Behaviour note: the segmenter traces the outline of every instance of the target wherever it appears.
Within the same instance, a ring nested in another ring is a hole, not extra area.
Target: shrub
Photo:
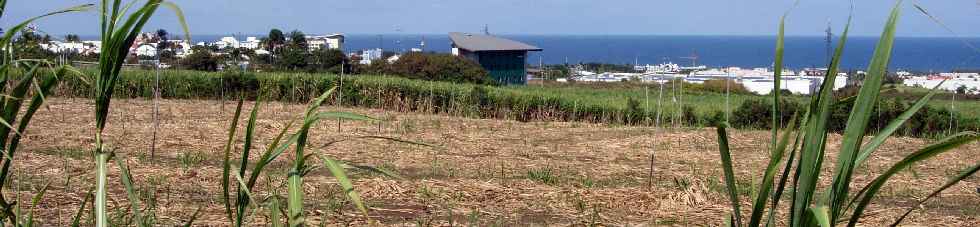
[[[490,84],[495,84],[489,75],[481,66],[474,62],[461,57],[455,56],[448,54],[436,54],[410,53],[402,56],[390,66],[388,73],[414,79],[418,79],[434,81],[443,81],[461,83]]]
[[[205,48],[197,47],[192,48],[193,53],[184,58],[181,62],[181,65],[184,65],[187,69],[203,71],[217,71],[218,67],[218,60],[211,51]]]
[[[729,92],[735,94],[748,94],[752,93],[740,83],[737,83],[731,80],[709,80],[704,82],[701,86],[701,91],[720,93],[724,93]]]
[[[768,129],[772,126],[771,120],[772,112],[772,100],[749,99],[745,101],[732,112],[730,116],[730,120],[733,126],[743,128]],[[787,99],[783,99],[780,103],[780,121],[784,125],[791,119],[793,115],[798,113],[802,114],[802,105],[798,102]]]

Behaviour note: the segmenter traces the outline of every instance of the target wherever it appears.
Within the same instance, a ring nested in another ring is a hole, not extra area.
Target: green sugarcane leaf
[[[719,144],[719,148],[722,162],[724,175],[728,193],[733,210],[734,220],[734,226],[742,226],[741,221],[740,201],[738,197],[738,190],[735,182],[734,169],[729,148],[728,141],[727,130],[726,132],[727,123],[723,123],[717,127],[717,131]]]
[[[281,219],[280,215],[281,211],[279,198],[276,196],[272,196],[270,199],[268,207],[270,224],[273,227],[279,227],[281,226],[280,219]]]
[[[792,169],[795,158],[798,151],[803,133],[796,133],[796,134],[793,146],[788,157],[779,181],[772,196],[772,204],[768,213],[768,217],[766,225],[767,227],[772,225],[775,221],[775,210],[779,207],[779,203],[785,188],[786,183],[790,177],[789,174]],[[799,122],[807,122],[809,117],[809,112],[808,110],[804,112],[802,120]],[[801,132],[804,126],[800,125],[796,130]],[[789,200],[793,202],[793,199]]]
[[[203,210],[203,206],[199,206],[196,210],[192,215],[188,221],[183,225],[181,226],[188,227],[192,227],[194,223],[199,216],[202,210]]]
[[[10,44],[16,34],[32,23],[38,20],[43,18],[60,14],[70,13],[75,12],[80,12],[89,10],[95,5],[89,4],[83,4],[52,12],[39,16],[28,19],[8,29],[6,33],[0,39],[0,48],[4,48]]]
[[[192,40],[190,30],[182,9],[174,3],[167,1],[159,3],[163,6],[169,9],[174,12],[182,29],[183,29],[185,37],[184,39],[190,44]]]
[[[337,162],[332,159],[328,157],[318,155],[323,162],[324,162],[324,166],[328,168],[331,173],[338,181],[345,193],[348,197],[362,213],[365,217],[370,218],[367,209],[356,190],[355,190],[351,181],[342,167]]]
[[[926,197],[920,200],[914,205],[909,208],[903,215],[894,222],[891,226],[897,226],[913,211],[920,206],[930,199],[936,196],[943,191],[980,171],[980,164],[977,164],[963,171],[945,184],[941,187],[935,190]]]
[[[884,184],[893,176],[899,172],[915,164],[944,153],[957,147],[976,141],[980,139],[980,135],[974,132],[963,132],[951,136],[939,142],[922,149],[911,154],[895,164],[885,172],[878,176],[855,196],[857,202],[854,210],[848,223],[849,227],[855,226],[874,197]]]
[[[224,200],[224,204],[227,217],[230,222],[236,222],[236,220],[233,216],[230,195],[231,155],[232,145],[233,145],[238,122],[240,117],[244,99],[239,99],[234,116],[230,124],[228,131],[228,136],[226,144],[224,148],[224,154],[222,172],[222,199]]]
[[[872,153],[906,122],[922,108],[926,105],[929,101],[939,90],[939,87],[947,81],[944,80],[930,91],[927,95],[919,99],[915,104],[893,120],[867,144],[863,147],[854,162],[854,167],[860,167]]]
[[[258,99],[255,103],[250,114],[246,127],[244,142],[241,158],[240,168],[237,177],[244,178],[247,168],[250,153],[254,137],[254,133],[259,110],[261,105],[261,99]],[[246,210],[250,202],[250,200],[246,198],[244,193],[240,189],[237,198],[237,207],[236,214],[237,212],[236,225],[241,225],[245,217]],[[251,190],[250,186],[245,189]]]
[[[136,191],[129,168],[126,165],[122,158],[116,158],[116,162],[120,169],[121,180],[125,188],[130,205],[133,218],[139,226],[144,226],[149,227],[149,225],[143,221],[141,212],[139,206],[139,196]]]
[[[761,183],[759,187],[759,193],[758,193],[752,208],[752,212],[750,218],[749,226],[759,226],[767,203],[766,202],[772,189],[776,173],[785,153],[790,139],[794,130],[797,115],[794,115],[785,131],[779,140],[770,157],[770,161],[765,172]]]
[[[288,142],[282,146],[278,145],[281,143],[283,137],[295,121],[289,121],[283,128],[272,141],[260,157],[258,163],[257,161],[252,172],[247,182],[247,185],[250,190],[253,188],[258,178],[266,166],[273,161],[288,148],[291,143],[292,142]],[[296,140],[288,140],[294,142]]]
[[[807,124],[808,128],[805,134],[802,154],[798,168],[798,183],[794,191],[792,216],[793,226],[802,226],[805,213],[812,201],[816,187],[819,183],[820,171],[825,151],[827,135],[827,127],[834,102],[833,93],[834,84],[842,57],[843,50],[846,45],[852,16],[849,16],[847,24],[836,48],[825,76],[819,93],[812,98],[810,110],[814,115]],[[832,206],[831,215],[835,213]]]
[[[378,121],[377,119],[363,115],[353,113],[345,112],[339,112],[329,111],[327,112],[322,112],[318,113],[316,117],[320,119],[339,119],[357,121],[363,121],[374,122]]]
[[[849,197],[850,184],[859,150],[865,135],[876,102],[880,93],[882,83],[886,73],[894,43],[895,29],[900,12],[901,0],[899,0],[894,7],[876,48],[868,70],[868,74],[865,78],[850,114],[844,131],[836,169],[829,193],[831,220],[837,220],[843,213],[842,207]]]
[[[33,197],[31,201],[31,205],[30,209],[28,213],[28,217],[25,226],[29,227],[34,226],[34,211],[49,188],[51,184],[50,181],[43,186],[37,194]]]
[[[813,207],[807,210],[810,215],[811,215],[810,220],[815,222],[816,226],[825,227],[832,227],[830,220],[828,211],[826,206],[819,206],[817,207]]]
[[[94,198],[94,193],[93,195],[92,190],[89,190],[86,194],[82,202],[74,216],[73,216],[71,224],[72,227],[79,227],[80,225],[82,214],[86,212],[84,212],[86,205],[91,202]]]

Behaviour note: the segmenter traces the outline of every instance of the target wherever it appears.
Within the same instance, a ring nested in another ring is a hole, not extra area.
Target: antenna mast
[[[826,55],[825,59],[828,64],[829,64],[831,58],[832,52],[832,41],[833,35],[832,31],[831,22],[829,18],[827,22],[827,27],[825,31],[826,35],[825,41],[826,47]]]

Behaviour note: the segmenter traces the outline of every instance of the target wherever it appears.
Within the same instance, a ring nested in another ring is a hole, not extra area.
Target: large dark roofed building
[[[532,51],[542,51],[542,49],[534,46],[516,41],[488,35],[484,35],[454,32],[449,34],[453,49],[453,54],[467,58],[480,64],[494,79],[503,84],[526,84],[527,73],[526,66],[527,52]]]

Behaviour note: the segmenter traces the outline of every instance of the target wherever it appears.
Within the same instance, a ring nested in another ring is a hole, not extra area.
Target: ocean
[[[529,64],[555,64],[593,62],[624,64],[658,64],[668,61],[687,66],[693,63],[688,57],[697,56],[697,64],[712,67],[771,67],[774,59],[775,36],[671,36],[635,35],[500,35],[504,37],[540,47],[545,51],[531,53],[528,60]],[[897,37],[890,66],[892,70],[931,71],[948,71],[961,69],[980,70],[980,52],[970,48],[966,43],[980,48],[980,37],[955,38]],[[344,50],[349,52],[382,47],[392,51],[406,51],[412,48],[419,48],[423,36],[426,44],[425,50],[449,53],[451,49],[448,34],[410,35],[388,34],[384,35],[354,34],[346,37]],[[785,66],[795,69],[810,67],[827,67],[827,53],[825,37],[814,37],[794,36],[785,39]],[[867,67],[877,42],[877,37],[850,37],[841,63],[843,70],[863,70]],[[195,42],[218,40],[219,35],[201,35],[193,37]]]

